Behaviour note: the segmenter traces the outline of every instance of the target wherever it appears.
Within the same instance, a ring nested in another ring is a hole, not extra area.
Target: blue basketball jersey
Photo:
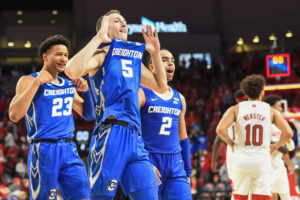
[[[178,153],[181,151],[179,135],[179,116],[182,110],[182,104],[179,92],[173,89],[172,88],[173,96],[169,100],[165,100],[161,98],[151,90],[147,88],[141,86],[145,94],[146,99],[146,103],[141,109],[141,119],[142,137],[144,141],[146,150],[152,153],[165,153],[169,154]]]
[[[42,84],[37,91],[25,116],[26,123],[28,135],[27,138],[30,143],[32,140],[41,139],[50,139],[71,138],[73,137],[74,125],[73,114],[72,112],[74,96],[75,90],[76,92],[75,86],[72,81],[58,76],[59,84],[49,83]],[[37,77],[39,73],[34,73],[29,76]]]
[[[102,121],[104,121],[107,117],[112,116],[119,120],[134,124],[140,130],[140,117],[138,93],[141,76],[141,66],[143,53],[145,49],[145,45],[141,43],[135,42],[124,41],[113,38],[111,43],[105,45],[111,45],[102,65],[93,77],[89,77],[96,103],[96,120],[97,124],[94,130],[94,133],[99,131],[99,127]]]

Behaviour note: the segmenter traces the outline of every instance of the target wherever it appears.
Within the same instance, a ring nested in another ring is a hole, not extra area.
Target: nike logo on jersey
[[[151,98],[151,101],[155,101],[159,99],[157,98]]]

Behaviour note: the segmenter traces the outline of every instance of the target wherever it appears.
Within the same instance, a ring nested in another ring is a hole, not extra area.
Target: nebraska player
[[[288,167],[289,171],[293,172],[293,170],[294,170],[289,157],[288,152],[294,150],[294,143],[292,139],[286,144],[286,146],[281,147],[282,151],[277,151],[279,150],[274,151],[271,155],[272,161],[272,169],[273,167],[272,176],[273,180],[272,187],[272,196],[273,200],[277,200],[278,198],[277,194],[279,194],[281,200],[291,200],[290,194],[289,183],[287,173],[287,171],[284,165],[283,159],[284,157],[282,156],[285,156],[285,161]],[[280,112],[282,112],[281,97],[277,95],[269,95],[264,98],[264,101],[274,108]],[[276,142],[280,139],[281,132],[275,125],[272,125],[272,131],[271,142]]]
[[[252,194],[252,200],[271,200],[271,164],[270,147],[272,152],[287,142],[293,136],[293,132],[286,121],[283,118],[278,111],[270,107],[267,103],[261,102],[264,92],[265,79],[260,75],[249,75],[241,83],[241,89],[248,97],[248,101],[242,102],[237,105],[230,107],[226,112],[219,123],[216,132],[232,149],[234,151],[232,165],[232,177],[234,185],[234,200],[247,200],[250,189]],[[274,123],[282,132],[280,139],[277,143],[270,146],[271,130],[272,123]],[[228,137],[227,129],[235,122],[236,128],[235,126],[236,137],[234,142]]]

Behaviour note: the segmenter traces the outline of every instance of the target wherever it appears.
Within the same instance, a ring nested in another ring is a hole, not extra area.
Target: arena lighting
[[[58,11],[57,10],[53,10],[52,13],[52,15],[57,15],[58,13]]]
[[[253,39],[252,42],[255,43],[259,43],[260,39],[259,40],[259,36],[256,35]]]
[[[19,24],[23,24],[23,20],[22,19],[18,19],[17,22]]]
[[[244,38],[240,37],[237,42],[238,45],[243,45],[244,43],[243,39]]]
[[[275,34],[273,33],[269,36],[269,40],[274,41],[276,38]]]
[[[25,48],[30,48],[31,46],[31,42],[30,41],[26,41],[26,43],[24,45]]]
[[[141,24],[127,24],[128,30],[128,35],[131,35],[135,33],[141,33],[142,31],[141,29],[147,25],[148,24],[157,29],[157,32],[174,33],[186,33],[187,31],[187,25],[180,21],[176,22],[175,21],[169,24],[167,24],[164,22],[155,22],[145,17],[141,17]]]
[[[296,89],[300,89],[300,84],[298,83],[294,84],[285,84],[273,85],[269,85],[265,86],[264,90],[267,91],[282,90],[289,90]]]
[[[6,44],[10,47],[13,47],[14,46],[14,42],[9,42]]]
[[[18,10],[17,13],[17,15],[20,15],[18,16],[23,15],[23,11],[22,10]]]
[[[53,19],[49,22],[52,24],[55,24],[56,22],[57,21]]]
[[[290,55],[288,54],[272,54],[266,56],[266,74],[268,78],[279,77],[285,77],[290,76],[291,72],[290,67]]]
[[[291,30],[288,30],[286,34],[284,35],[288,38],[294,37],[293,36],[293,32],[292,34]]]

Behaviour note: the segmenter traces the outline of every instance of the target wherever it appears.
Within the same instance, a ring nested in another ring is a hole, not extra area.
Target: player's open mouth
[[[174,74],[174,70],[167,70],[167,73],[170,74]]]
[[[127,30],[125,29],[121,29],[120,32],[123,33],[127,33]]]

